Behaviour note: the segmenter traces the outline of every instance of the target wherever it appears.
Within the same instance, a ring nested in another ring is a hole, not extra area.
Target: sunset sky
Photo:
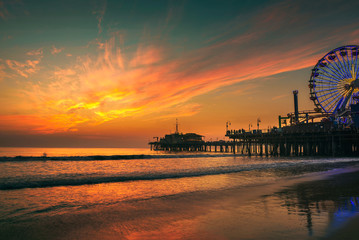
[[[148,0],[136,1],[118,1],[72,0],[52,1],[0,0],[0,146],[79,147],[146,147],[148,140],[174,131],[176,118],[178,118],[181,132],[195,132],[206,136],[206,140],[224,139],[226,121],[230,121],[232,129],[248,128],[249,123],[255,127],[257,118],[261,119],[260,128],[277,125],[278,116],[293,111],[292,90],[299,90],[299,110],[310,110],[315,107],[309,99],[308,82],[312,68],[321,57],[331,50],[342,45],[359,44],[359,1],[312,0],[290,1],[246,1],[242,0],[224,1],[201,0],[173,1]]]

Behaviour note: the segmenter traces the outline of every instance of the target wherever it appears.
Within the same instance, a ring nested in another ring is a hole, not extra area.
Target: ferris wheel
[[[312,70],[311,77],[309,81],[310,94],[310,98],[316,106],[315,111],[330,114],[339,114],[345,112],[351,105],[359,102],[359,56],[359,45],[349,45],[334,49],[321,58]]]

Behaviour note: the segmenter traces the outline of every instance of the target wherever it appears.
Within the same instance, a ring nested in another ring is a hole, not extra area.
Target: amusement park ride
[[[302,123],[308,123],[308,121],[314,121],[331,122],[335,125],[350,127],[352,126],[359,127],[359,121],[358,117],[359,107],[359,60],[358,62],[359,49],[359,45],[348,45],[334,49],[322,57],[313,68],[309,82],[310,94],[310,99],[313,101],[315,106],[314,111],[298,111],[298,102],[297,97],[298,91],[293,91],[294,97],[295,112],[287,114],[287,118],[279,116],[279,129],[283,123],[286,124],[286,119],[290,120],[291,125],[296,125]]]

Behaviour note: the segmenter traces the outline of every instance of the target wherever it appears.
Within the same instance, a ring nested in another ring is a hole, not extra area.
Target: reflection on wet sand
[[[228,239],[289,239],[293,240],[314,239],[333,236],[357,214],[358,210],[359,191],[357,187],[359,182],[359,171],[339,174],[340,170],[333,173],[323,172],[299,176],[283,170],[279,171],[255,171],[197,177],[134,182],[113,183],[90,185],[83,188],[79,186],[12,191],[22,193],[29,191],[49,194],[53,191],[60,191],[52,196],[71,196],[79,201],[88,203],[79,208],[62,211],[42,212],[33,216],[32,220],[14,218],[6,222],[0,222],[0,239],[129,239],[203,239],[207,240]],[[71,202],[67,203],[62,198],[61,203],[69,208]],[[285,177],[277,178],[272,176],[279,173]],[[347,233],[349,239],[353,236],[357,233]],[[238,184],[247,181],[252,185]],[[228,189],[223,186],[233,186]],[[138,195],[129,195],[133,192]],[[344,239],[336,237],[331,239]]]
[[[288,215],[293,214],[302,215],[306,216],[308,235],[313,236],[313,216],[323,216],[325,212],[328,216],[328,226],[326,231],[328,236],[335,231],[343,226],[359,213],[359,187],[359,176],[358,172],[353,172],[329,177],[328,179],[311,182],[306,182],[297,184],[274,194],[282,200],[284,205],[287,209]]]

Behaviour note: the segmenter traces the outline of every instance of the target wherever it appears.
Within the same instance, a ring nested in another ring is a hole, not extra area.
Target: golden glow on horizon
[[[323,54],[338,44],[358,44],[359,33],[356,22],[352,21],[344,28],[339,28],[335,34],[331,34],[332,25],[328,24],[315,30],[321,33],[313,35],[314,31],[302,31],[312,26],[312,21],[319,21],[323,16],[307,16],[306,8],[297,3],[282,2],[261,7],[252,5],[253,9],[247,13],[235,12],[221,20],[212,20],[205,14],[196,16],[209,23],[200,34],[192,29],[197,23],[186,6],[175,6],[169,9],[166,16],[145,18],[137,16],[114,15],[103,6],[89,16],[80,9],[79,13],[97,22],[92,26],[89,20],[87,25],[74,21],[74,29],[62,29],[63,22],[54,24],[57,33],[65,35],[52,38],[48,28],[43,33],[27,31],[22,25],[25,18],[35,21],[31,15],[19,14],[18,19],[0,19],[7,31],[2,40],[5,45],[0,49],[4,53],[0,59],[0,100],[4,103],[0,107],[0,131],[27,134],[62,134],[71,133],[86,137],[104,134],[115,134],[123,136],[139,135],[146,131],[153,135],[154,129],[162,128],[164,132],[170,131],[170,124],[177,117],[187,124],[182,130],[196,132],[222,138],[224,131],[222,125],[229,119],[238,128],[246,128],[252,119],[263,118],[264,128],[277,123],[277,115],[291,111],[290,92],[294,87],[307,85],[307,76],[298,75],[297,71],[314,65]],[[294,81],[282,88],[279,74],[291,73],[290,78],[298,81],[298,85]],[[19,42],[10,25],[19,26],[19,34],[29,34],[30,40]],[[88,28],[83,34],[68,36],[69,31]],[[271,78],[276,79],[263,90],[259,85]],[[138,14],[144,9],[137,6],[134,11]],[[59,19],[66,21],[70,19],[59,14]],[[228,10],[228,5],[224,4],[223,10]],[[301,92],[302,97],[309,92]],[[132,22],[125,21],[133,17]],[[109,4],[118,6],[113,1]],[[41,37],[46,33],[48,38]],[[341,10],[343,16],[348,15]]]
[[[233,54],[221,50],[225,45],[221,44],[203,48],[181,59],[167,60],[164,49],[153,45],[149,47],[139,46],[132,59],[127,57],[119,47],[115,47],[116,38],[114,37],[100,45],[98,55],[94,57],[87,56],[78,59],[75,65],[67,69],[57,69],[53,72],[54,80],[47,84],[28,82],[23,92],[35,105],[34,114],[26,118],[21,124],[28,125],[29,132],[46,133],[51,133],[67,131],[77,131],[80,124],[96,125],[119,118],[128,116],[139,117],[153,115],[157,118],[164,118],[190,116],[200,112],[201,105],[187,102],[192,98],[227,85],[246,80],[274,75],[282,72],[291,71],[311,66],[317,57],[296,49],[278,54],[274,57],[273,52],[261,54],[254,54],[247,58],[241,59],[217,66],[212,63],[210,56],[215,52],[220,52],[220,58],[229,57]],[[237,44],[243,40],[231,42],[227,44]],[[12,127],[17,128],[16,124],[9,123]],[[204,68],[206,64],[213,67]],[[316,43],[312,43],[314,48]]]

